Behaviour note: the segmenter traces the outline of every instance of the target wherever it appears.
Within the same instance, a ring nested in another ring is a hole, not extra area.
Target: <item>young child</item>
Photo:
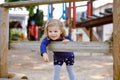
[[[48,63],[49,59],[47,52],[47,46],[50,42],[55,41],[61,41],[66,44],[67,43],[70,41],[72,41],[69,34],[69,36],[66,36],[66,35],[65,31],[63,27],[63,23],[60,21],[56,19],[51,19],[50,21],[46,23],[45,29],[45,33],[46,37],[42,40],[40,47],[40,49],[41,55],[46,63],[47,61]],[[75,80],[75,74],[73,66],[74,64],[74,53],[72,52],[52,52],[54,53],[53,57],[54,61],[54,80],[60,80],[60,73],[61,67],[63,64],[64,63],[66,64],[66,68],[69,75],[69,79],[71,80]]]
[[[37,36],[37,28],[35,24],[35,22],[36,21],[32,20],[30,26],[28,28],[28,39],[32,41],[36,40]]]

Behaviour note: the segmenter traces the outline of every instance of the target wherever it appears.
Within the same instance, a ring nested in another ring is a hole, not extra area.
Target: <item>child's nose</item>
[[[52,32],[52,34],[55,34],[55,32]]]

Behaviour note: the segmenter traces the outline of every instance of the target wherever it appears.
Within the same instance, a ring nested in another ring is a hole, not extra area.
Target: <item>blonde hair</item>
[[[44,30],[45,32],[44,33],[48,38],[48,27],[54,27],[52,26],[59,27],[59,29],[60,29],[62,33],[60,37],[63,38],[67,37],[66,36],[66,31],[65,31],[63,23],[59,20],[57,19],[51,19],[50,21],[46,22],[46,24]]]

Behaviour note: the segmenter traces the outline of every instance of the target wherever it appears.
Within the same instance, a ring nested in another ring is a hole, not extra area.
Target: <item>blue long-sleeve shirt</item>
[[[53,54],[54,52],[53,58],[59,60],[63,60],[70,57],[74,56],[74,53],[72,52],[55,52],[54,50]],[[62,41],[64,39],[52,40],[48,38],[46,36],[42,41],[40,45],[40,51],[42,56],[44,52],[45,53],[46,52],[47,54],[47,48],[48,44],[52,41]],[[65,38],[71,41],[73,40],[70,38],[70,35]]]

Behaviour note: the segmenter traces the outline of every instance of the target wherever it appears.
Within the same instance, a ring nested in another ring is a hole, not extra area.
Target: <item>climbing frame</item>
[[[113,27],[114,25],[113,30],[113,66],[114,70],[113,68],[114,72],[114,79],[112,80],[120,80],[120,0],[114,0],[113,7]]]
[[[9,37],[8,39],[9,35],[9,26],[8,28],[9,24],[9,18],[8,20],[9,16],[8,11],[10,9],[6,8],[0,7],[0,77],[7,77],[8,75],[7,61],[8,46],[8,41]]]
[[[1,78],[6,77],[7,79],[8,75],[8,70],[7,61],[8,45],[8,40],[9,32],[8,34],[9,28],[9,21],[8,16],[9,18],[8,14],[9,14],[8,12],[9,8],[20,7],[26,6],[41,5],[46,4],[61,3],[66,2],[81,1],[85,1],[83,0],[33,0],[35,1],[31,0],[33,1],[27,1],[15,2],[0,4],[0,13],[1,11],[0,16],[0,76]],[[113,60],[114,64],[113,62],[114,66],[113,64],[114,68],[113,66],[114,73],[113,80],[120,80],[120,61],[119,63],[120,59],[119,61],[120,57],[120,9],[119,11],[120,7],[120,0],[114,0],[113,5],[113,24],[114,28],[113,35],[114,40],[113,43]]]

